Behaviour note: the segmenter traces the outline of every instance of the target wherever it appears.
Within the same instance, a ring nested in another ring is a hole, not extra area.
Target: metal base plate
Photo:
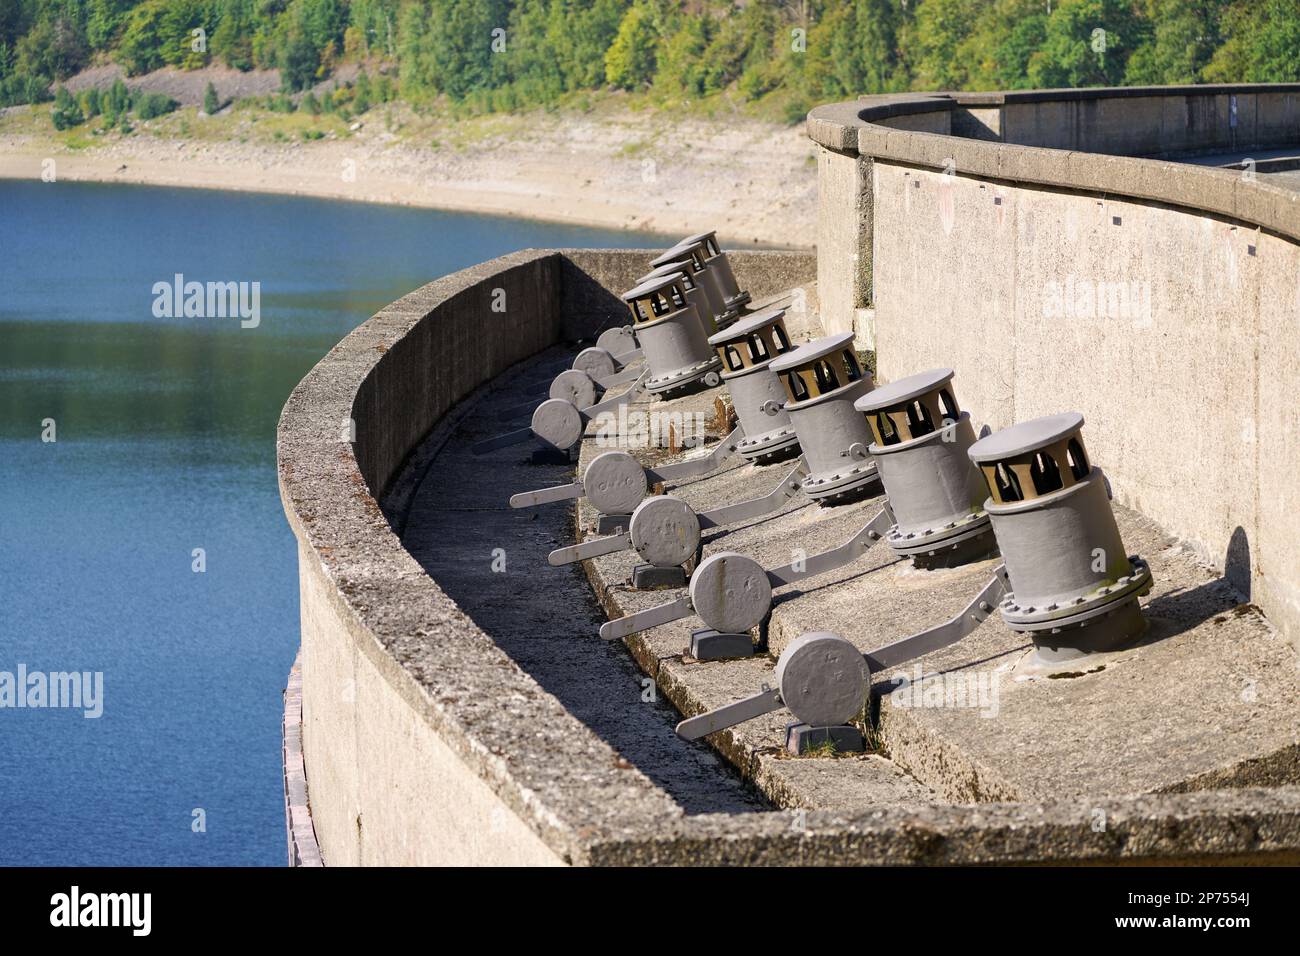
[[[1088,671],[1112,654],[1132,647],[1139,642],[1149,626],[1135,594],[1109,605],[1104,614],[1095,614],[1076,624],[1048,631],[1032,631],[1028,633],[1036,648],[1028,659],[1017,665],[1017,672],[1032,675],[1044,675],[1063,672],[1079,673]]]
[[[786,750],[796,756],[806,754],[811,751],[837,753],[860,753],[866,750],[864,736],[857,728],[850,725],[812,726],[802,723],[788,725],[786,729]]]
[[[593,529],[596,534],[602,536],[610,535],[626,531],[630,525],[631,514],[599,514],[597,518]]]
[[[754,652],[753,641],[749,633],[721,633],[711,628],[692,630],[688,652],[690,656],[701,661],[731,659],[752,657]]]
[[[645,382],[646,392],[655,395],[686,388],[696,384],[706,387],[713,387],[720,383],[721,360],[715,356],[710,360],[670,372],[664,375],[650,378]]]
[[[647,564],[642,564],[634,567],[631,576],[631,586],[638,590],[654,590],[670,588],[681,588],[686,586],[687,578],[685,570],[681,567],[657,567]]]

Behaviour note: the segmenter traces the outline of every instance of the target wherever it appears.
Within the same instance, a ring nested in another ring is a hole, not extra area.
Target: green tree
[[[221,102],[213,83],[209,82],[207,85],[204,96],[204,112],[209,115],[213,115],[218,112],[221,107]]]
[[[1078,87],[1118,85],[1122,82],[1129,57],[1149,39],[1149,23],[1137,15],[1128,0],[1061,0],[1048,19],[1043,46],[1029,58],[1028,73],[1031,84],[1036,87]]]
[[[124,116],[128,110],[130,98],[128,89],[123,81],[119,76],[110,87],[104,99],[104,112],[109,125],[116,123],[119,117]]]
[[[287,42],[280,60],[281,77],[283,88],[288,91],[297,91],[310,87],[315,80],[319,63],[319,52],[308,37],[302,33],[297,33]]]
[[[257,30],[254,14],[253,0],[219,0],[216,10],[218,18],[217,25],[210,38],[210,50],[212,55],[234,68],[245,72],[254,68],[254,40]]]
[[[615,37],[605,56],[605,77],[609,84],[627,89],[633,89],[649,84],[655,73],[658,36],[653,13],[647,4],[636,2],[628,9],[621,22]]]
[[[1227,0],[1205,0],[1190,4],[1180,0],[1147,0],[1144,13],[1153,26],[1148,38],[1135,50],[1127,65],[1123,82],[1135,85],[1196,83],[1221,44],[1220,22],[1228,5]]]
[[[965,59],[961,54],[962,44],[974,31],[980,0],[923,0],[908,31],[907,43],[914,88],[922,90],[956,90],[966,87],[968,76]]]
[[[137,75],[161,68],[166,64],[163,54],[163,23],[167,15],[166,0],[151,0],[132,9],[116,52],[116,58],[126,69],[129,75]]]
[[[1300,79],[1300,13],[1292,0],[1238,0],[1224,14],[1221,25],[1226,38],[1202,72],[1202,79],[1211,82],[1288,82]]]
[[[78,125],[84,122],[85,118],[78,104],[65,87],[59,86],[57,90],[51,115],[54,126],[56,130],[62,131]]]

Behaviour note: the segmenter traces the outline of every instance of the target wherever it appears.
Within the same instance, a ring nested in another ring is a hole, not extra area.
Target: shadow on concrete
[[[1172,637],[1187,631],[1208,620],[1252,611],[1254,606],[1250,604],[1252,569],[1251,550],[1247,533],[1239,525],[1231,536],[1225,556],[1223,577],[1194,587],[1174,590],[1146,602],[1145,611],[1151,626],[1142,643],[1147,644]]]
[[[771,810],[764,798],[707,748],[683,741],[673,732],[680,715],[658,696],[652,680],[643,674],[621,643],[601,641],[597,631],[605,619],[580,566],[551,567],[546,561],[549,551],[573,542],[573,506],[565,503],[511,511],[506,503],[512,493],[566,483],[574,478],[569,465],[530,463],[531,445],[519,445],[473,459],[468,446],[503,430],[496,412],[519,401],[519,394],[503,390],[488,393],[469,411],[424,472],[404,523],[403,544],[430,576],[514,660],[571,713],[670,796],[688,814]]]

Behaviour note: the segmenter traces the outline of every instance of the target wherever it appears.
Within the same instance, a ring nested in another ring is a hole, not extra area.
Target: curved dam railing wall
[[[1300,380],[1300,194],[1260,175],[1151,157],[1241,153],[1300,144],[1300,85],[1277,85],[879,97],[821,107],[809,114],[808,133],[818,143],[819,207],[818,275],[822,320],[828,331],[857,329],[861,343],[876,347],[883,381],[940,364],[956,369],[966,407],[993,429],[1069,407],[1086,414],[1093,457],[1105,467],[1117,499],[1151,516],[1217,568],[1295,642],[1300,632],[1300,409],[1295,400]]]
[[[437,280],[386,307],[332,349],[290,395],[278,428],[280,494],[299,545],[302,651],[302,742],[315,835],[327,865],[501,863],[520,865],[591,861],[605,834],[664,833],[680,815],[643,777],[618,769],[617,754],[548,695],[475,625],[408,554],[378,504],[416,446],[454,424],[454,407],[490,379],[550,345],[579,338],[610,322],[626,323],[628,310],[613,291],[633,287],[653,251],[547,251],[508,255]],[[809,254],[731,253],[736,272],[757,298],[812,282],[813,260]]]

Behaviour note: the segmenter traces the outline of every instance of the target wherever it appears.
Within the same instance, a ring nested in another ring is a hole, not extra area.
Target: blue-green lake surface
[[[198,190],[0,181],[0,692],[7,672],[103,672],[102,717],[88,720],[81,709],[0,706],[0,865],[283,865],[285,858],[280,756],[281,693],[298,644],[297,554],[278,499],[274,429],[284,401],[298,380],[340,338],[384,304],[439,276],[518,248],[552,246],[667,246],[666,237],[381,206]],[[260,325],[243,329],[238,318],[155,318],[153,286],[179,273],[187,280],[260,283]],[[195,549],[202,549],[205,571],[195,572]]]

